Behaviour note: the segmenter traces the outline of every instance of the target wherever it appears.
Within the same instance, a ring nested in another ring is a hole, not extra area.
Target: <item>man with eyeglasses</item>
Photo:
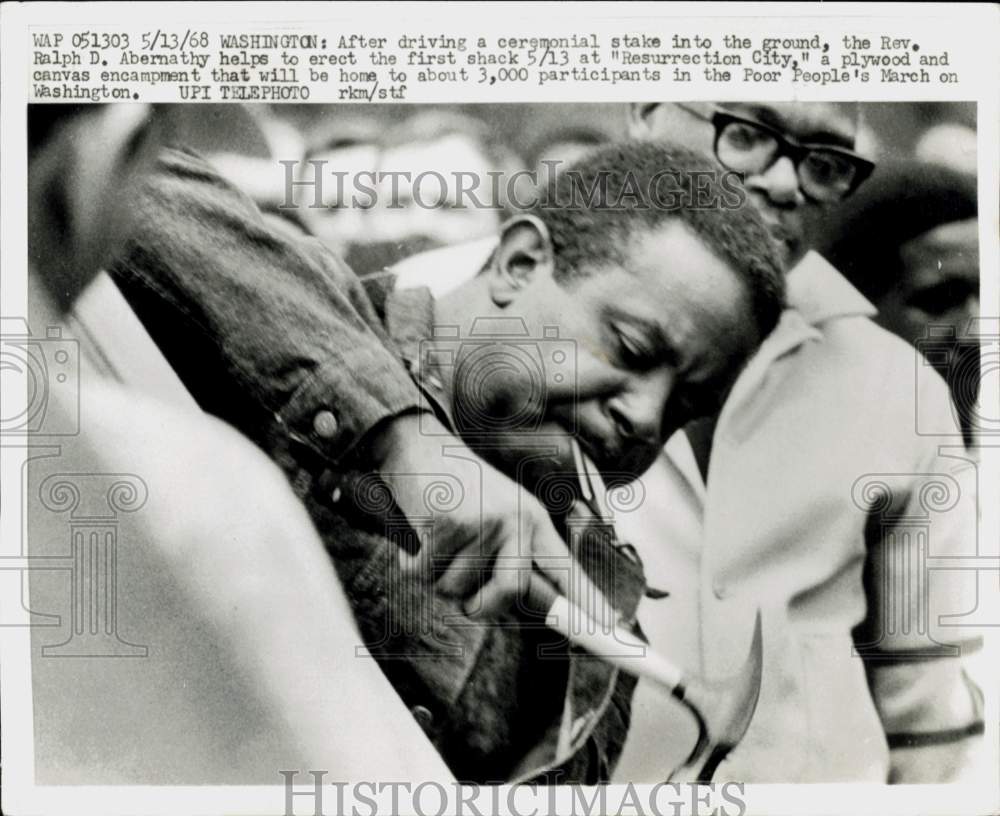
[[[786,261],[789,309],[734,386],[719,416],[676,432],[643,480],[646,499],[639,511],[617,519],[619,533],[640,551],[650,585],[670,589],[667,598],[643,598],[637,616],[652,644],[706,678],[725,677],[746,653],[757,606],[763,611],[765,660],[760,701],[750,731],[714,777],[752,782],[942,782],[968,774],[982,740],[982,696],[963,671],[960,643],[960,618],[974,608],[962,572],[928,569],[928,557],[976,554],[975,465],[966,458],[944,382],[925,367],[917,372],[913,350],[871,322],[875,308],[809,245],[814,226],[864,182],[874,165],[854,151],[859,112],[856,103],[650,104],[630,106],[629,136],[670,140],[714,155],[725,169],[739,171]],[[614,780],[655,781],[682,758],[670,754],[674,736],[692,727],[678,707],[641,683],[634,701],[632,727]],[[930,436],[921,427],[925,427],[954,428],[954,435]]]

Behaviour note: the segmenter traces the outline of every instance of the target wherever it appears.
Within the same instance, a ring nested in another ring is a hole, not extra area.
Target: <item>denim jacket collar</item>
[[[453,428],[454,424],[450,402],[444,395],[440,381],[432,375],[428,375],[427,368],[423,363],[426,343],[434,337],[434,297],[426,286],[407,289],[394,289],[385,296],[384,321],[388,334],[395,344],[400,358],[427,401],[426,407]]]
[[[406,289],[394,289],[387,294],[385,300],[385,325],[390,336],[395,343],[404,362],[408,368],[413,365],[419,369],[420,345],[433,336],[434,318],[434,298],[426,286]]]

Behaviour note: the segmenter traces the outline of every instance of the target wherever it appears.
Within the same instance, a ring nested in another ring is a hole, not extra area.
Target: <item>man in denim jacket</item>
[[[280,462],[328,545],[367,645],[459,779],[482,781],[531,780],[590,783],[606,781],[625,740],[633,681],[548,635],[539,615],[521,602],[525,576],[540,570],[574,601],[594,594],[576,564],[629,620],[645,586],[638,559],[603,535],[571,535],[588,509],[566,497],[574,473],[568,440],[574,438],[610,481],[628,481],[647,469],[674,428],[718,409],[743,363],[777,322],[784,298],[779,263],[761,221],[736,188],[721,188],[715,165],[698,154],[651,144],[629,144],[600,152],[578,169],[589,190],[604,172],[611,183],[585,206],[565,205],[567,190],[507,224],[486,267],[463,286],[436,301],[425,289],[395,292],[391,276],[362,282],[316,241],[293,241],[267,228],[251,203],[192,154],[171,150],[162,156],[136,203],[136,227],[112,274],[159,346],[202,407],[236,426]],[[715,207],[690,207],[695,194],[714,196]],[[702,171],[695,191],[689,170]]]

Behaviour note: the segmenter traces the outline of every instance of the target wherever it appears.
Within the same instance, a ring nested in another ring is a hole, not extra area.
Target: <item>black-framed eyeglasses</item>
[[[806,197],[821,203],[839,202],[852,194],[874,169],[874,163],[849,150],[831,145],[803,143],[772,127],[755,120],[717,109],[708,115],[685,105],[684,109],[712,123],[715,129],[714,152],[720,163],[728,169],[747,175],[754,175],[766,172],[781,156],[788,156],[794,164],[800,188]]]

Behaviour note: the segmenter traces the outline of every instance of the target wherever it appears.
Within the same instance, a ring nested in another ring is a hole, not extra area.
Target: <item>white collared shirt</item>
[[[747,652],[755,610],[762,608],[764,625],[764,670],[760,701],[746,737],[715,777],[753,782],[887,781],[890,761],[884,730],[935,729],[946,723],[965,726],[975,714],[957,664],[926,662],[920,694],[914,677],[868,687],[862,660],[853,652],[852,630],[864,617],[867,602],[861,578],[868,545],[865,526],[872,518],[865,488],[885,481],[902,499],[921,481],[933,478],[952,487],[961,501],[942,515],[914,500],[914,515],[930,518],[930,549],[938,555],[963,551],[975,537],[973,466],[961,459],[938,456],[938,445],[951,441],[961,450],[960,438],[929,438],[914,427],[915,415],[930,415],[936,428],[947,424],[951,414],[945,383],[920,368],[916,351],[871,323],[874,307],[819,255],[810,252],[788,275],[789,309],[734,385],[716,428],[707,482],[703,481],[685,433],[675,434],[643,480],[647,499],[636,511],[615,519],[620,537],[635,546],[645,565],[649,585],[670,590],[668,598],[642,600],[637,615],[652,645],[694,675],[718,680],[738,670]],[[631,730],[612,781],[657,782],[680,764],[695,732],[691,716],[664,694],[641,681],[634,698]],[[930,602],[955,614],[966,609],[953,587]],[[892,651],[931,641],[912,632],[883,644]],[[937,629],[935,636],[945,643],[959,633]],[[913,565],[912,578],[926,575]]]

